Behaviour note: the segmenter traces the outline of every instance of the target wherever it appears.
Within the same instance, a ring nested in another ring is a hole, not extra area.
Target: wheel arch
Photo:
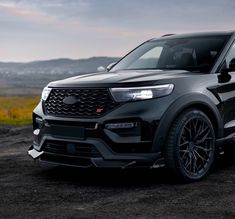
[[[213,101],[206,96],[202,94],[192,94],[190,95],[186,95],[181,97],[168,107],[167,111],[165,112],[160,121],[154,137],[153,144],[153,151],[156,152],[156,151],[161,153],[164,146],[170,129],[172,124],[177,117],[178,116],[185,110],[186,110],[190,108],[195,108],[205,113],[211,121],[215,131],[216,137],[217,138],[222,138],[223,136],[223,132],[224,132],[222,119],[219,110],[217,109],[216,104],[212,102]]]
[[[206,114],[206,115],[210,120],[211,121],[214,128],[215,133],[216,137],[219,136],[219,124],[218,124],[219,122],[213,110],[209,107],[203,103],[195,103],[197,104],[193,104],[182,110],[180,113],[185,110],[190,109],[188,108],[192,108],[200,110],[204,113]]]

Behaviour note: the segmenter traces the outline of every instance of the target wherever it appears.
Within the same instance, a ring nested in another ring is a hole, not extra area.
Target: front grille
[[[108,90],[109,89],[99,88],[90,89],[86,88],[82,88],[78,89],[52,89],[52,90],[47,100],[45,101],[44,106],[45,111],[48,115],[68,117],[99,117],[112,110],[119,105],[112,98]],[[71,97],[75,99],[77,103],[68,104],[64,103],[65,97]]]
[[[101,156],[97,149],[92,145],[91,144],[81,143],[66,142],[60,141],[47,141],[43,149],[45,152],[54,153],[52,154],[70,155],[82,158],[86,158],[99,157]]]

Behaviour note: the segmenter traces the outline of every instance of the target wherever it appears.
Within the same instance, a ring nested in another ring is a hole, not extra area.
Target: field
[[[41,97],[37,96],[9,96],[1,97],[0,95],[0,124],[15,125],[24,125],[31,124],[32,116],[32,111],[34,108],[38,103]]]

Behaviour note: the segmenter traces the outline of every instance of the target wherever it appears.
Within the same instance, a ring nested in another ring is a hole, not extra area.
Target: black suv
[[[34,111],[33,116],[34,141],[28,152],[34,159],[53,164],[82,167],[126,168],[131,167],[148,167],[157,168],[165,165],[171,172],[185,180],[192,181],[199,180],[209,172],[215,159],[217,152],[225,144],[235,139],[235,32],[224,32],[201,33],[177,35],[166,35],[156,39],[152,39],[142,44],[116,63],[109,66],[107,70],[103,72],[82,75],[59,81],[51,82],[43,91],[41,101]]]

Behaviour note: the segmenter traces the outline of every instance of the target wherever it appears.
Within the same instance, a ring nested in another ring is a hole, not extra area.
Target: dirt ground
[[[188,184],[181,184],[173,181],[166,173],[165,169],[153,170],[86,170],[62,168],[55,168],[41,167],[38,163],[31,160],[26,153],[29,146],[32,140],[30,127],[18,128],[6,128],[0,128],[0,218],[36,218],[60,219],[63,218],[119,218],[117,219],[135,218],[235,218],[235,150],[230,150],[226,156],[222,157],[214,171],[206,178],[200,182]]]

